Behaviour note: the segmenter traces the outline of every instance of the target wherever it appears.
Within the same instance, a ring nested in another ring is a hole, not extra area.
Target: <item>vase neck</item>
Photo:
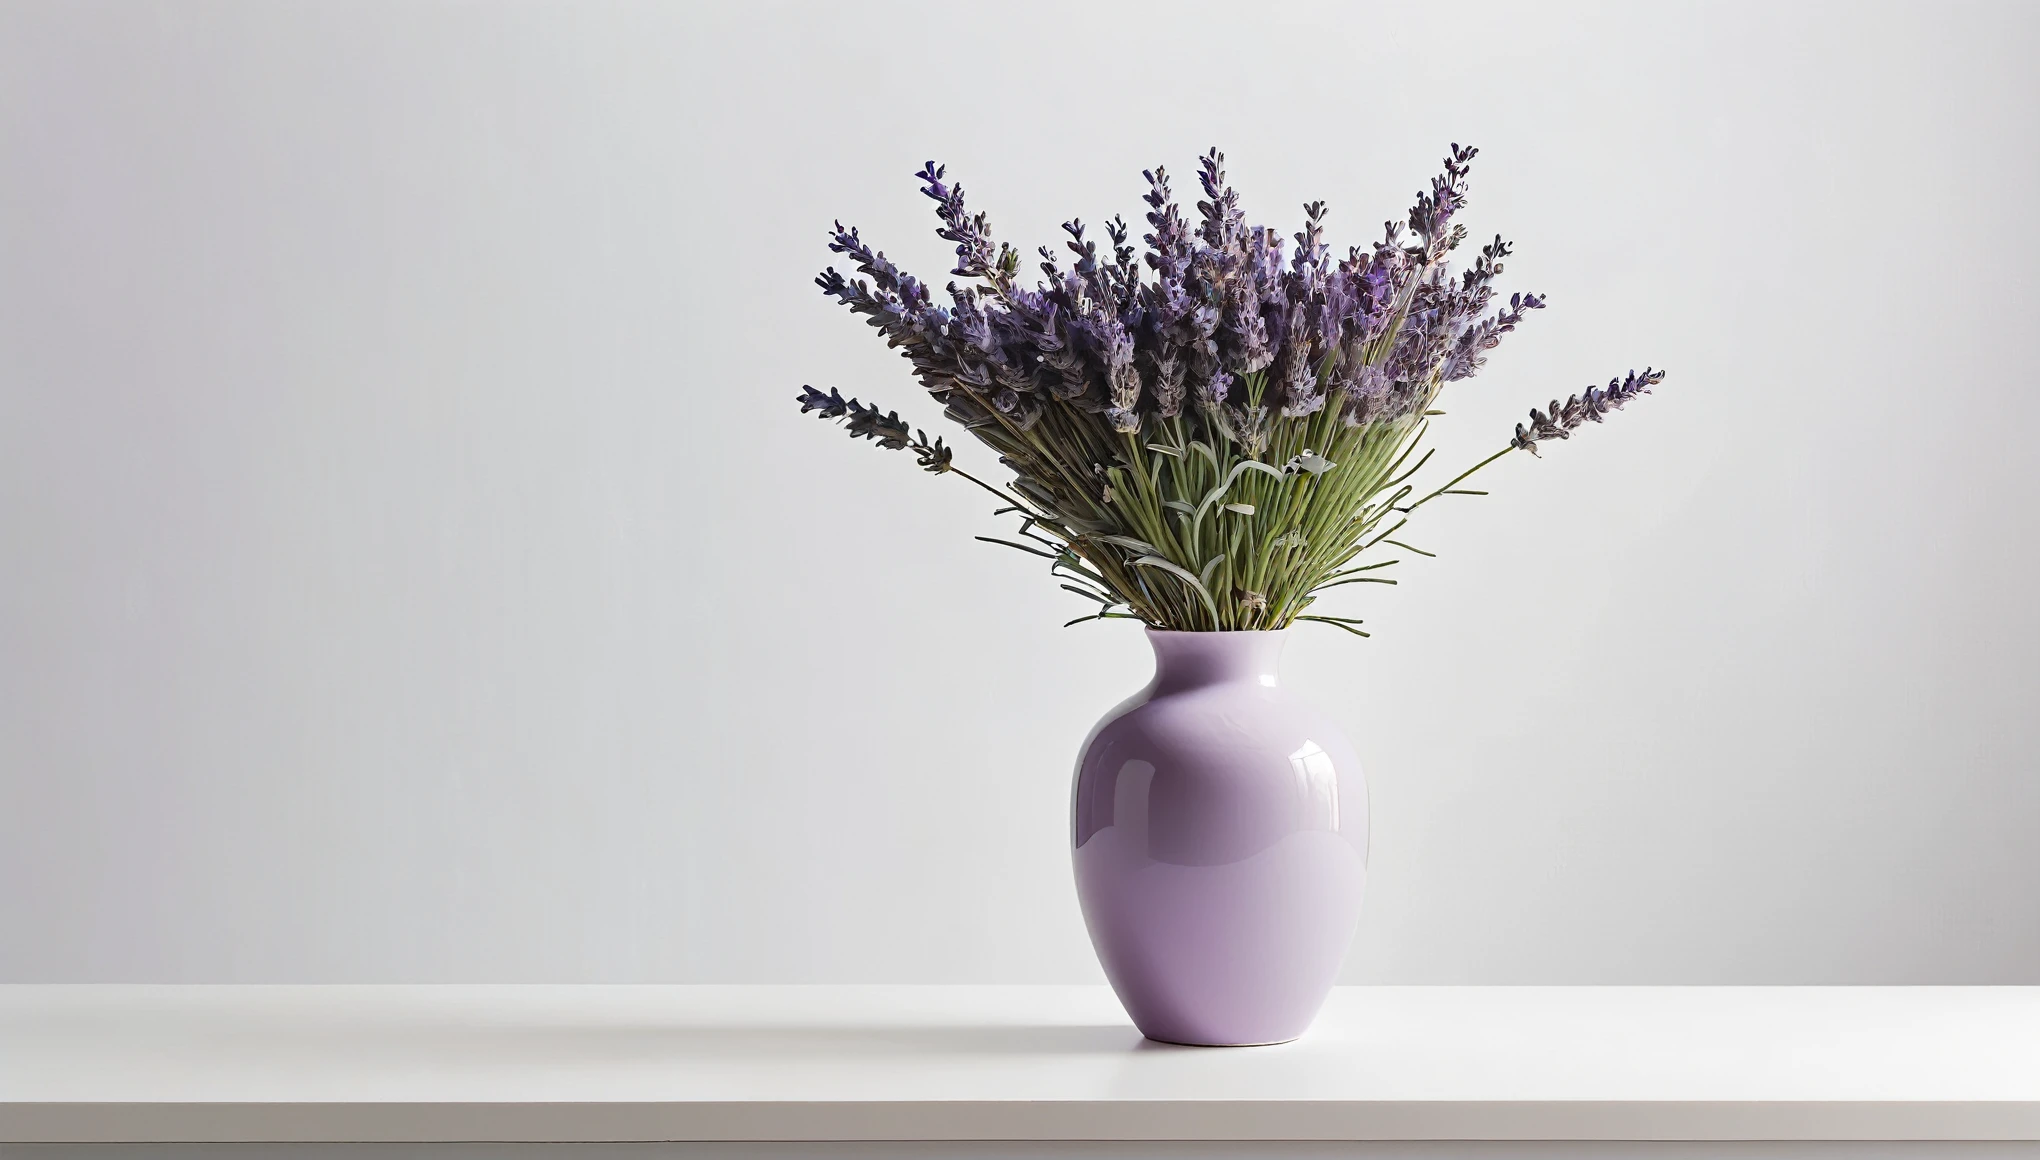
[[[1278,684],[1278,660],[1288,635],[1287,631],[1181,632],[1149,629],[1146,634],[1156,657],[1156,673],[1152,692],[1161,695],[1215,684],[1244,683],[1273,687]]]

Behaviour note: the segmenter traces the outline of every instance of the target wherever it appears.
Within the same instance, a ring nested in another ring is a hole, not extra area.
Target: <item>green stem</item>
[[[1513,445],[1504,448],[1476,464],[1444,485],[1408,506],[1395,509],[1406,515],[1413,512],[1427,502],[1451,491],[1455,486],[1486,466],[1507,455],[1516,449]]]

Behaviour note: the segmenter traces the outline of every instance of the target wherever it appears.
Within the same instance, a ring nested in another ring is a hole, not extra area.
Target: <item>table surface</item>
[[[1143,1041],[1102,986],[178,986],[0,985],[0,1142],[226,1141],[1013,1140],[1693,1140],[2040,1140],[2040,988],[1341,987],[1303,1041],[1274,1047],[1200,1050]]]

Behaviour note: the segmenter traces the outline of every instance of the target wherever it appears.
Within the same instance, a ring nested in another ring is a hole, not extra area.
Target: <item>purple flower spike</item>
[[[1625,378],[1611,379],[1606,389],[1592,387],[1561,404],[1554,399],[1548,413],[1533,408],[1529,424],[1518,426],[1510,447],[1538,454],[1536,444],[1540,441],[1569,438],[1573,430],[1588,421],[1599,423],[1609,411],[1619,409],[1641,395],[1651,393],[1650,388],[1663,380],[1666,372],[1647,368],[1640,375],[1632,370]]]

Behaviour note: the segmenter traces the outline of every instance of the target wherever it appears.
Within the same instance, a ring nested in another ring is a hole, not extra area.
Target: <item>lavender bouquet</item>
[[[1418,549],[1397,537],[1413,513],[1440,496],[1484,493],[1461,487],[1478,470],[1517,449],[1532,452],[1650,391],[1664,372],[1633,372],[1531,414],[1503,448],[1433,489],[1410,482],[1431,458],[1422,445],[1443,385],[1468,378],[1544,298],[1494,289],[1510,247],[1498,236],[1456,274],[1447,259],[1465,240],[1466,175],[1477,150],[1453,145],[1430,189],[1373,244],[1334,262],[1324,237],[1325,205],[1309,203],[1292,251],[1273,229],[1247,225],[1216,149],[1201,159],[1195,227],[1177,206],[1165,169],[1147,171],[1144,252],[1118,217],[1106,225],[1105,253],[1079,220],[1066,223],[1068,268],[1048,246],[1038,250],[1045,281],[1030,289],[1017,280],[1021,255],[991,239],[987,215],[966,210],[963,193],[933,161],[917,174],[958,257],[946,304],[838,222],[829,244],[860,276],[825,270],[818,285],[878,330],[955,422],[993,450],[1014,478],[1002,488],[956,467],[951,448],[879,407],[807,386],[799,405],[889,449],[910,451],[927,472],[957,475],[995,495],[1020,524],[1015,538],[976,537],[1044,557],[1061,587],[1096,606],[1070,623],[1123,617],[1168,630],[1270,630],[1314,620],[1365,636],[1359,619],[1313,611],[1323,593],[1343,585],[1397,582],[1381,573]]]

